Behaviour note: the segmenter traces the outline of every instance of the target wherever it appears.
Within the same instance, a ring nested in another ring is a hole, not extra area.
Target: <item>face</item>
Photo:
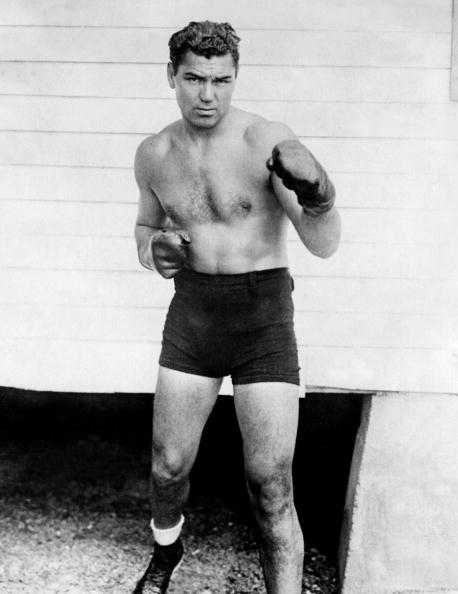
[[[168,78],[171,88],[175,89],[177,101],[183,117],[186,121],[199,128],[213,128],[229,111],[233,92],[235,87],[236,71],[232,56],[228,54],[206,58],[188,51],[178,69],[175,75],[173,71],[172,64],[168,64]]]

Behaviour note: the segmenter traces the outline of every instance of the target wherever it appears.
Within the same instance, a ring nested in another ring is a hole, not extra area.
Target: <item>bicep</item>
[[[152,172],[154,165],[147,149],[147,142],[143,142],[138,149],[135,158],[135,178],[140,192],[139,197],[137,219],[136,224],[152,227],[159,227],[164,224],[166,217],[163,209],[157,196],[151,187],[151,182]]]
[[[149,188],[140,188],[136,226],[140,225],[155,228],[164,226],[165,222],[167,218],[161,205],[155,193]]]

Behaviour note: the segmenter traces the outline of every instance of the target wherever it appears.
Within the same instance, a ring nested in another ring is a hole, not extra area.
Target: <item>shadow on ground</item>
[[[148,495],[149,454],[152,397],[148,395],[85,395],[33,393],[4,389],[0,391],[0,532],[0,591],[4,594],[26,593],[31,594],[128,594],[146,565],[151,547]],[[255,531],[245,492],[241,446],[232,399],[220,398],[207,426],[192,477],[192,489],[183,533],[186,549],[186,559],[169,592],[173,594],[246,594],[265,592],[257,555]],[[298,509],[307,542],[303,589],[304,593],[333,594],[337,592],[335,557],[346,484],[356,428],[359,421],[360,399],[336,397],[308,397],[301,405],[301,418],[295,466],[295,487]]]

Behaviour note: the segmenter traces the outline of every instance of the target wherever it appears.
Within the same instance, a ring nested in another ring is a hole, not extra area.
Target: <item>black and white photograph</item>
[[[1,594],[458,594],[458,0],[142,0],[0,0],[0,583]]]

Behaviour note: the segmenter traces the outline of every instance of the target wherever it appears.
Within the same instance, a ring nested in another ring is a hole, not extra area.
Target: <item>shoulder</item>
[[[136,175],[145,178],[151,178],[158,169],[171,148],[177,123],[171,124],[158,133],[147,137],[141,142],[136,151],[134,165]]]
[[[159,134],[156,135],[153,135],[146,138],[141,142],[136,151],[134,163],[135,174],[138,180],[150,181],[153,173],[157,165],[161,150],[162,141]]]
[[[293,139],[297,138],[293,131],[285,124],[281,122],[267,120],[267,119],[260,116],[255,116],[255,118],[247,125],[244,136],[247,143],[254,147],[266,147],[269,151],[278,143],[284,140]]]

